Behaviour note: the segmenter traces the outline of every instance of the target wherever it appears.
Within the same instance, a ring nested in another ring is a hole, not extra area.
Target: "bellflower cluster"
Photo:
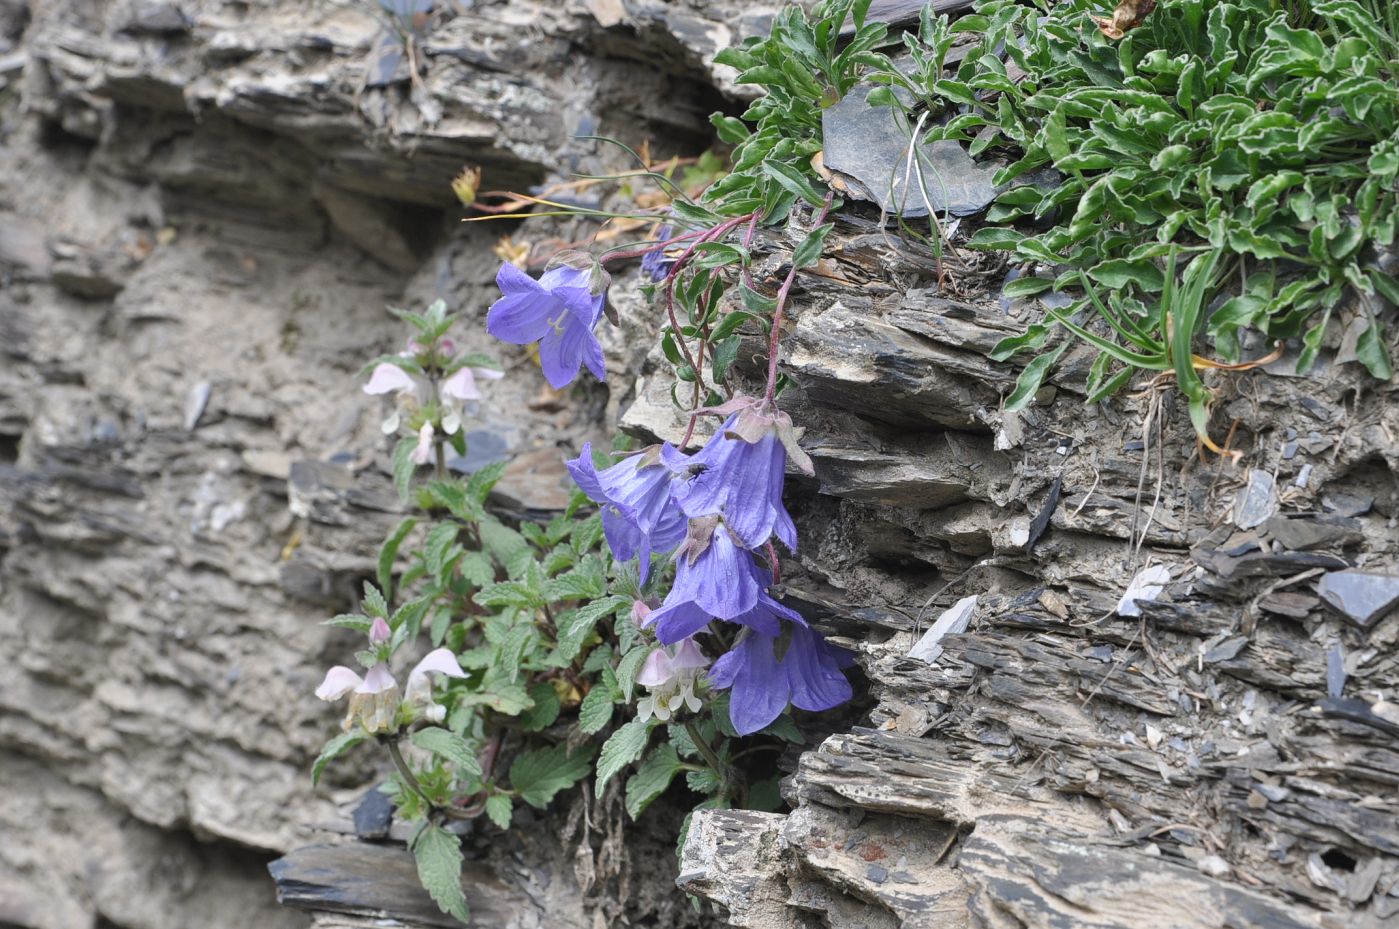
[[[798,447],[790,418],[768,401],[739,398],[707,412],[726,416],[724,424],[698,453],[686,454],[668,444],[648,449],[601,471],[594,466],[589,445],[568,466],[578,486],[603,509],[604,529],[615,557],[624,561],[638,556],[644,583],[651,555],[673,552],[676,566],[675,581],[661,606],[642,619],[662,644],[679,646],[676,657],[715,621],[739,627],[733,649],[719,659],[707,677],[711,687],[732,689],[729,718],[740,735],[765,729],[790,704],[809,710],[828,709],[849,699],[853,690],[841,670],[850,664],[847,654],[827,644],[797,613],[770,596],[771,575],[754,558],[774,537],[793,552],[797,545],[796,529],[781,500],[788,456],[810,474],[810,460]],[[670,694],[674,688],[658,668],[671,654],[659,651],[657,679],[666,681],[669,712],[689,703]]]

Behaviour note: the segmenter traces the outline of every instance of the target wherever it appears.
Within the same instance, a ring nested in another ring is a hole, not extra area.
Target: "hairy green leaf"
[[[460,847],[461,838],[435,825],[425,825],[412,842],[412,851],[416,862],[419,878],[423,886],[442,911],[465,924],[470,920],[469,908],[461,884],[461,870],[464,859]]]
[[[321,752],[315,760],[312,767],[312,777],[313,785],[318,783],[320,778],[328,764],[355,746],[371,738],[363,729],[357,727],[353,730],[338,735],[327,742]]]
[[[482,772],[478,761],[469,747],[462,738],[446,729],[433,727],[419,730],[411,735],[411,742],[416,746],[440,756],[452,762],[457,768],[460,775],[480,777]]]
[[[574,785],[589,773],[592,761],[592,748],[580,746],[570,756],[567,745],[560,744],[547,748],[535,749],[517,756],[510,767],[510,783],[520,799],[537,808],[544,808],[558,792]]]
[[[630,721],[615,731],[603,746],[598,761],[595,782],[595,796],[601,799],[607,783],[624,768],[639,758],[644,750],[650,734],[650,724],[638,718]]]
[[[635,821],[644,809],[665,791],[676,774],[683,770],[685,766],[679,758],[675,748],[668,744],[662,744],[646,758],[627,782],[625,792],[625,803],[628,814]]]

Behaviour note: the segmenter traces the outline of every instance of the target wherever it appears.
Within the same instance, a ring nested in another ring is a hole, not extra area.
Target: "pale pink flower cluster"
[[[366,394],[375,395],[394,394],[398,401],[396,408],[382,423],[383,433],[392,435],[398,431],[402,423],[402,411],[413,412],[429,399],[430,385],[393,363],[384,362],[376,365],[363,389]],[[463,404],[482,399],[477,380],[499,380],[504,374],[494,369],[463,366],[447,377],[439,386],[438,397],[442,411],[440,425],[446,435],[453,435],[462,427]],[[433,422],[426,422],[419,428],[417,445],[413,453],[413,462],[425,465],[431,460],[435,430]],[[451,354],[455,353],[455,344],[445,338],[438,348],[441,353]],[[408,351],[401,353],[406,357],[422,354],[422,347],[410,342]]]
[[[396,681],[385,662],[381,661],[369,669],[363,677],[348,667],[338,666],[330,668],[314,695],[332,703],[350,694],[350,706],[342,724],[347,732],[358,722],[369,734],[395,731],[400,702],[407,706],[412,717],[438,723],[444,720],[447,709],[433,700],[431,673],[458,678],[466,677],[456,658],[448,648],[438,648],[428,653],[409,673],[405,690],[401,701]],[[369,633],[371,645],[382,646],[390,639],[390,629],[383,619],[376,619]]]
[[[696,713],[702,704],[694,691],[700,672],[710,663],[692,638],[685,638],[671,648],[659,647],[648,656],[637,678],[637,683],[646,687],[650,693],[637,702],[638,717],[644,721],[653,717],[665,723],[683,706]]]

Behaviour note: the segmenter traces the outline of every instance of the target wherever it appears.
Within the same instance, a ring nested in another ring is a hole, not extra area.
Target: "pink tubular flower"
[[[388,393],[400,393],[416,390],[416,384],[411,375],[397,365],[388,362],[384,362],[375,366],[371,374],[370,380],[362,387],[363,392],[370,395],[380,395]]]
[[[498,380],[504,377],[503,372],[488,368],[465,366],[452,373],[441,385],[439,391],[442,403],[442,426],[445,433],[453,436],[461,426],[462,416],[462,404],[482,399],[477,380]]]
[[[370,644],[376,646],[382,645],[386,643],[390,640],[392,633],[391,629],[387,622],[381,617],[376,617],[371,625],[368,634]]]
[[[405,694],[406,702],[417,711],[421,711],[424,718],[433,722],[442,722],[447,709],[434,701],[432,695],[432,684],[429,675],[434,673],[456,678],[466,677],[453,653],[448,648],[438,648],[428,653],[410,672]]]
[[[395,710],[398,703],[398,693],[396,683],[386,664],[381,662],[371,667],[362,680],[355,671],[343,666],[331,667],[315,694],[318,698],[332,703],[350,694],[350,705],[341,727],[348,732],[357,721],[369,733],[389,732],[393,727]]]
[[[498,380],[504,377],[503,372],[487,368],[480,368],[465,366],[458,370],[444,381],[440,392],[446,397],[460,401],[472,401],[482,399],[476,382],[477,379],[490,380]]]
[[[411,413],[421,401],[420,386],[417,380],[404,369],[393,363],[383,362],[373,368],[370,379],[362,388],[363,392],[370,395],[394,394],[397,398],[397,403],[392,413],[383,420],[381,428],[385,435],[394,434],[398,430],[401,420],[400,411],[406,409]]]
[[[330,703],[350,694],[350,705],[342,727],[348,732],[358,721],[368,733],[390,732],[395,728],[395,718],[399,703],[399,691],[395,680],[386,663],[380,662],[369,669],[363,678],[352,669],[342,666],[331,667],[314,695]],[[441,722],[445,717],[445,707],[433,701],[431,680],[428,675],[434,673],[459,678],[465,675],[455,657],[446,647],[429,652],[410,672],[404,698],[407,704],[415,713],[432,722]],[[374,634],[371,627],[371,642]]]
[[[709,665],[709,661],[691,637],[678,642],[673,652],[659,647],[647,657],[637,678],[638,683],[648,688],[650,694],[637,702],[638,715],[644,721],[654,716],[664,723],[683,706],[696,713],[702,704],[693,691],[700,672]]]

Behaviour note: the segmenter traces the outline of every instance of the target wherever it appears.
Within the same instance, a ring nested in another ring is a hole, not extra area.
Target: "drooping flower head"
[[[715,618],[693,601],[677,601],[650,612],[642,622],[645,627],[653,628],[659,641],[668,644],[682,640],[701,631]],[[768,576],[766,570],[758,569],[760,587],[754,607],[726,621],[751,628],[760,633],[775,636],[779,633],[781,619],[804,625],[804,619],[797,613],[770,596],[765,587]]]
[[[658,282],[667,277],[676,261],[666,255],[664,246],[660,246],[642,256],[641,265],[642,272],[647,274],[653,282]],[[661,226],[656,230],[655,237],[658,243],[667,242],[673,235],[673,228],[668,223]]]
[[[810,459],[800,448],[790,417],[768,402],[740,396],[722,406],[707,411],[727,416],[723,425],[697,454],[687,456],[669,447],[663,450],[663,461],[679,475],[673,494],[682,511],[690,518],[720,514],[734,537],[746,548],[758,549],[774,535],[791,551],[796,551],[796,529],[782,501],[786,461],[789,456],[806,474],[814,473]]]
[[[753,610],[767,581],[766,573],[760,569],[749,552],[737,546],[727,528],[719,518],[711,516],[689,520],[685,539],[676,550],[676,573],[674,583],[661,608],[647,618],[657,623],[669,613],[681,614],[679,620],[689,625],[700,613],[721,620],[734,620]]]
[[[853,690],[842,669],[854,663],[848,652],[830,645],[816,632],[803,624],[790,623],[783,626],[780,635],[768,635],[754,631],[717,660],[707,676],[710,684],[719,689],[731,689],[729,712],[735,730],[744,736],[759,731],[773,722],[789,704],[805,710],[818,711],[832,708],[850,699]]]
[[[559,263],[536,280],[508,262],[501,266],[496,281],[504,295],[489,308],[486,327],[494,337],[513,344],[528,344],[538,342],[541,366],[550,385],[557,389],[567,385],[576,377],[580,366],[585,365],[601,381],[605,376],[605,364],[601,347],[593,331],[603,312],[607,282],[606,275],[587,255],[565,253],[554,260]]]
[[[693,639],[688,638],[679,642],[673,649],[659,648],[649,654],[637,677],[637,683],[647,688],[650,694],[637,702],[638,717],[644,722],[654,716],[662,722],[668,721],[674,713],[683,706],[696,713],[702,705],[694,691],[700,671],[710,663]]]
[[[639,557],[641,583],[645,583],[649,572],[651,554],[672,551],[685,536],[686,520],[671,498],[672,473],[660,461],[661,450],[654,446],[599,472],[593,462],[591,445],[587,442],[578,458],[566,462],[570,473],[579,488],[602,507],[603,528],[614,557],[621,562]]]

